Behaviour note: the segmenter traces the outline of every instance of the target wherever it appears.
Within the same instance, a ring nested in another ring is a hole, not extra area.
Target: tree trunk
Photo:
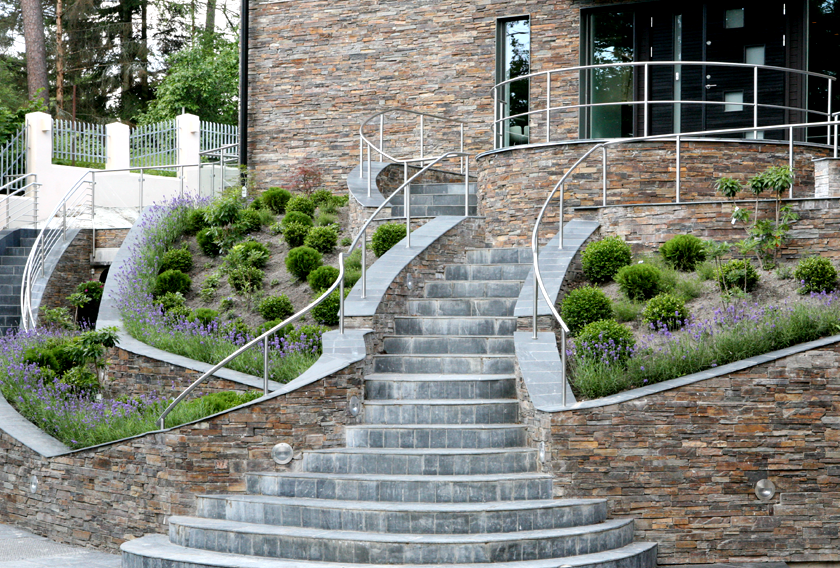
[[[57,71],[56,94],[56,105],[59,110],[64,111],[64,88],[65,60],[65,54],[63,32],[63,0],[57,0],[56,5],[56,63]]]
[[[207,5],[207,9],[205,23],[205,36],[209,39],[215,31],[215,20],[216,4],[216,0],[208,0]]]
[[[21,0],[21,4],[26,52],[28,91],[30,99],[41,98],[45,104],[49,105],[49,89],[47,69],[43,13],[40,0]]]

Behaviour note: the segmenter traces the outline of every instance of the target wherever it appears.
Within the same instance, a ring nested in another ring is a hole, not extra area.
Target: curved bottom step
[[[124,568],[394,568],[394,565],[355,564],[303,561],[250,557],[186,548],[172,544],[165,535],[148,535],[142,538],[126,542],[121,547]],[[459,564],[458,568],[558,568],[567,566],[571,568],[646,568],[656,565],[657,543],[632,543],[624,547],[599,553],[554,559],[495,563]],[[400,568],[440,568],[440,565],[401,565]]]

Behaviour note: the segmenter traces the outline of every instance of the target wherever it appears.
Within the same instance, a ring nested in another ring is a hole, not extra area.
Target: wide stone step
[[[413,191],[410,197],[412,206],[428,206],[432,205],[447,206],[460,205],[462,208],[464,203],[463,186],[460,194],[456,193],[449,194],[447,193],[427,193],[415,194]],[[390,203],[394,206],[404,206],[404,194],[400,194],[392,198]],[[470,195],[470,205],[477,205],[477,197],[474,193]]]
[[[385,336],[383,342],[384,352],[391,354],[504,354],[511,355],[515,353],[513,337],[484,336],[446,335],[438,336],[425,335],[421,336]]]
[[[3,256],[21,256],[28,257],[31,247],[21,246],[16,247],[6,247],[4,251]]]
[[[513,317],[516,299],[512,298],[494,298],[490,299],[408,299],[408,314],[422,316],[492,316]]]
[[[339,449],[307,451],[303,454],[302,471],[317,473],[356,473],[394,475],[476,475],[533,472],[537,471],[537,451],[530,448],[447,449],[441,448],[432,449],[366,448],[337,448]]]
[[[377,563],[391,565],[424,563],[441,565],[554,558],[578,554],[589,554],[623,546],[632,542],[633,520],[613,520],[594,525],[506,533],[449,535],[387,534],[356,531],[341,531],[259,524],[194,517],[173,516],[169,518],[170,541],[181,546],[227,553],[298,560],[355,563]]]
[[[25,262],[24,264],[12,265],[8,265],[0,264],[0,276],[5,275],[22,275],[25,266]]]
[[[447,184],[441,183],[439,184],[411,184],[411,195],[424,194],[447,194],[464,195],[464,183],[449,183]],[[469,190],[471,194],[475,194],[477,187],[477,183],[469,183]]]
[[[271,525],[344,531],[348,530],[381,533],[424,534],[475,534],[543,530],[595,524],[606,520],[606,500],[558,500],[512,501],[492,503],[392,503],[291,498],[256,495],[197,495],[197,517]]]
[[[20,294],[22,287],[20,284],[0,284],[0,294],[5,295],[16,296],[18,299],[18,304],[20,300]]]
[[[458,216],[463,216],[466,208],[462,205],[412,205],[410,210],[412,217]],[[389,208],[391,216],[399,218],[405,216],[405,210],[404,206],[397,206]],[[477,215],[477,206],[470,205],[468,214],[471,216]]]
[[[450,375],[382,373],[366,375],[365,396],[367,401],[376,400],[431,399],[501,399],[517,397],[515,377],[500,375]]]
[[[516,423],[519,419],[519,402],[515,400],[451,400],[383,400],[365,402],[364,423],[369,424],[403,425],[408,424],[505,424]]]
[[[28,256],[8,256],[4,255],[0,257],[0,265],[9,266],[22,266],[26,264]]]
[[[264,472],[245,474],[248,494],[336,500],[435,503],[485,503],[500,501],[549,499],[552,495],[553,476],[539,473],[497,474],[461,476],[431,476],[352,474],[327,474],[300,472],[287,473]]]
[[[21,237],[19,240],[21,246],[25,248],[31,249],[34,245],[36,240],[36,237]]]
[[[376,356],[374,360],[374,373],[424,373],[447,374],[510,374],[515,372],[515,366],[513,357],[509,355],[449,355],[445,357],[438,355],[423,355],[385,354]]]
[[[444,298],[518,298],[523,281],[505,281],[439,281],[427,282],[425,288],[425,298]]]
[[[488,425],[449,425],[427,424],[399,425],[363,425],[346,426],[347,447],[388,448],[491,448],[524,447],[527,441],[527,430],[525,426],[516,424]]]
[[[512,336],[516,330],[517,320],[512,317],[482,317],[396,316],[394,322],[394,334],[402,336],[417,336],[421,335],[434,336],[446,335],[451,336]]]
[[[511,280],[516,281],[525,280],[533,267],[531,264],[461,264],[459,265],[446,265],[444,269],[444,276],[446,281],[507,281]]]
[[[165,535],[147,535],[141,538],[128,541],[121,545],[123,568],[348,568],[348,563],[333,563],[327,562],[280,560],[261,557],[251,557],[187,548],[172,544]],[[533,560],[494,563],[491,568],[651,568],[656,566],[657,543],[632,543],[623,547],[592,554],[553,559]],[[388,565],[354,563],[352,568],[383,568]],[[487,563],[460,564],[458,568],[489,568]],[[405,564],[401,568],[431,568],[430,564]]]
[[[485,249],[472,249],[466,251],[466,264],[531,264],[533,261],[533,255],[530,248],[487,248]]]

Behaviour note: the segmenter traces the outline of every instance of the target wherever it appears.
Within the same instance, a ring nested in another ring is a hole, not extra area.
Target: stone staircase
[[[443,215],[463,216],[465,212],[465,189],[463,183],[448,184],[444,183],[436,183],[432,184],[410,184],[411,217],[432,217]],[[400,194],[394,197],[391,202],[392,206],[390,216],[394,218],[405,218],[405,202],[404,195]],[[476,216],[477,210],[476,183],[470,183],[469,188],[469,216]]]
[[[608,520],[605,499],[553,499],[553,476],[540,471],[538,450],[528,447],[526,427],[520,423],[514,368],[514,304],[530,265],[530,252],[510,249],[467,250],[467,264],[445,266],[445,280],[426,283],[425,297],[409,300],[409,314],[395,318],[395,333],[384,338],[384,353],[375,357],[373,374],[367,376],[363,424],[346,427],[347,447],[304,452],[298,472],[247,473],[247,494],[198,496],[196,517],[170,517],[169,536],[151,535],[122,545],[124,568],[195,568],[212,566],[234,568],[325,568],[383,566],[439,566],[523,568],[591,567],[604,568],[650,568],[656,564],[656,544],[634,543],[632,519]]]
[[[0,334],[5,334],[9,331],[19,326],[21,315],[20,311],[22,275],[29,254],[38,234],[34,229],[17,229],[3,239],[3,249],[0,255]]]

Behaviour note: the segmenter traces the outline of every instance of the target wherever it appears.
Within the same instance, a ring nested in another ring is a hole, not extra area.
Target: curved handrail
[[[38,190],[42,184],[37,181],[37,174],[31,173],[21,175],[0,186],[0,191],[5,190],[0,199],[0,211],[4,212],[0,222],[0,230],[10,228],[12,223],[25,218],[31,215],[30,221],[33,227],[37,229],[38,213]],[[13,203],[12,198],[26,198],[26,190],[33,187],[33,196],[32,203]],[[27,182],[27,178],[33,178],[32,181]]]

